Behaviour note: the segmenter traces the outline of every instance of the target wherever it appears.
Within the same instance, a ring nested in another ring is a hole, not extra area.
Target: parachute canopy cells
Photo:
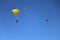
[[[13,9],[12,11],[16,16],[19,15],[20,11],[17,9]]]

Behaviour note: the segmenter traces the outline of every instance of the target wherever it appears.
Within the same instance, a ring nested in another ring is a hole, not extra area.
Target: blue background
[[[0,40],[60,40],[60,0],[0,0]],[[17,25],[16,21],[16,17],[12,12],[12,11],[14,8],[18,8],[20,11],[21,12],[19,16],[18,15],[19,22]],[[48,19],[49,20],[48,24],[46,24],[45,19]],[[27,9],[24,9],[25,8]]]

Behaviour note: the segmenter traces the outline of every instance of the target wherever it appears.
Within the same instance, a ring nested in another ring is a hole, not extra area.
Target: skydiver
[[[49,20],[44,20],[47,21]]]
[[[48,20],[49,19],[45,20],[48,25]]]
[[[16,23],[18,24],[18,19],[16,19]]]

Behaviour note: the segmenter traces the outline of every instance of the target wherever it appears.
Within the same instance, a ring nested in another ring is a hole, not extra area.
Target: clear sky
[[[0,0],[0,40],[60,40],[60,1],[58,0]],[[19,22],[20,23],[16,24],[16,17],[12,12],[12,11],[14,8],[18,8],[21,12],[22,13],[18,16]],[[47,25],[45,22],[45,21],[46,17],[49,21]],[[27,9],[24,9],[25,8]]]

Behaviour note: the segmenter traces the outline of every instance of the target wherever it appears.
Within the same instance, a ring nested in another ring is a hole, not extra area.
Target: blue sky
[[[60,9],[60,1],[58,0],[0,0],[0,40],[60,40],[60,11],[59,13]],[[18,15],[19,22],[20,23],[16,24],[16,17],[12,12],[12,11],[14,8],[18,8],[20,11],[21,12],[19,16]],[[45,23],[45,19],[48,19],[49,20],[48,24]],[[27,9],[24,9],[25,8]]]

